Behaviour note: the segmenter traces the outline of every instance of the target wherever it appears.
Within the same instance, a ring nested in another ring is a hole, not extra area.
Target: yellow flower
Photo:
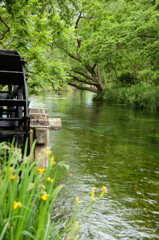
[[[54,165],[55,164],[54,160],[54,156],[52,154],[52,164]]]
[[[107,192],[107,188],[105,186],[101,186],[103,187],[101,188],[102,192],[106,193]]]
[[[92,204],[95,200],[94,195],[94,193],[97,188],[96,187],[92,187],[91,198],[91,202]]]
[[[53,179],[49,177],[48,176],[47,181],[52,183],[53,181]]]
[[[11,175],[10,178],[12,180],[14,180],[16,177],[16,175]]]
[[[75,198],[76,202],[76,206],[80,205],[79,204],[79,196],[76,196]]]
[[[41,165],[38,169],[38,171],[40,174],[44,174],[43,173],[45,170],[45,168],[42,168]]]
[[[95,201],[94,195],[94,191],[92,191],[91,194],[91,202]]]
[[[45,152],[48,156],[49,155],[53,152],[49,150],[50,151],[45,150]]]
[[[41,197],[42,200],[45,201],[47,200],[50,195],[51,194],[43,194]]]
[[[19,201],[20,202],[14,201],[14,207],[13,205],[14,210],[18,208],[19,206],[21,208],[22,207],[22,203]]]
[[[102,191],[99,197],[100,198],[102,198],[107,191],[107,188],[104,186],[102,186],[101,191]]]
[[[10,166],[9,173],[9,174],[13,174],[15,171],[12,166],[11,168]]]
[[[41,153],[38,153],[38,156],[41,157]]]

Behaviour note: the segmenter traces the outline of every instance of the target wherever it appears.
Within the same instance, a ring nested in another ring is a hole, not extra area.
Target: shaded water
[[[31,98],[31,107],[48,107],[49,117],[60,117],[62,120],[62,131],[52,131],[50,134],[50,143],[54,153],[56,162],[63,160],[70,166],[69,172],[63,175],[61,182],[66,184],[61,196],[62,200],[58,202],[53,214],[53,218],[68,220],[75,208],[75,197],[77,194],[81,200],[95,185],[99,190],[104,185],[108,188],[108,192],[103,199],[94,204],[94,210],[88,215],[81,219],[81,229],[79,235],[79,239],[87,240],[92,239],[96,240],[127,239],[159,239],[159,207],[158,203],[159,197],[159,183],[158,179],[159,173],[159,113],[144,112],[139,110],[127,109],[126,107],[114,105],[108,105],[104,103],[92,103],[92,95],[87,94],[82,96],[78,93],[65,93],[62,95],[55,94],[36,98]]]

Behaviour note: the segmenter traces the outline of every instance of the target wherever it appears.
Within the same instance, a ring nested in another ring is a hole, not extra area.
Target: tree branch
[[[96,74],[94,70],[94,68],[93,68],[88,64],[85,65],[85,66],[88,71],[94,78],[95,80],[96,78]]]
[[[68,56],[80,62],[81,62],[81,59],[77,57],[66,51],[65,51]]]
[[[0,15],[0,21],[7,27],[6,31],[5,31],[2,33],[0,33],[2,35],[0,39],[1,40],[3,40],[6,34],[6,33],[10,31],[10,29],[8,25],[3,19]]]
[[[141,34],[136,36],[138,37],[145,38],[143,37],[150,38],[157,38],[158,40],[159,36],[151,35],[145,34]],[[127,34],[123,34],[123,35],[118,36],[122,38],[123,37],[127,37],[128,35]]]
[[[150,35],[144,34],[146,35],[138,35],[138,37],[145,38],[143,37],[150,38],[157,38],[158,40],[159,36]]]
[[[80,60],[82,60],[80,53],[79,55],[79,50],[81,46],[81,39],[79,38],[77,38],[77,58]]]
[[[11,40],[8,44],[3,47],[3,49],[6,49],[10,44],[16,40],[15,38]]]
[[[74,78],[73,79],[79,82],[81,82],[89,85],[98,86],[98,83],[93,82],[91,81],[87,81],[76,76],[70,74],[70,75],[67,76]]]
[[[100,64],[97,64],[97,70],[98,78],[100,85],[102,84],[101,80],[100,69]]]
[[[96,19],[96,17],[90,16],[91,17],[86,17],[82,16],[81,18],[86,19],[94,19],[92,18]]]
[[[92,68],[94,70],[97,65],[95,62]]]
[[[74,72],[85,77],[87,79],[89,79],[93,81],[95,80],[90,76],[79,71],[75,70]]]
[[[96,93],[98,92],[97,89],[89,87],[91,88],[88,87],[85,87],[77,85],[73,83],[68,82],[69,85],[81,90],[85,90],[90,91]]]
[[[75,29],[77,29],[78,25],[79,22],[82,14],[82,11],[80,11],[78,18],[75,24]]]

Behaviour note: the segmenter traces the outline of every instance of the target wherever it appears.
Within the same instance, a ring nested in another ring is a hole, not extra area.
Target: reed
[[[7,240],[40,239],[46,240],[51,236],[53,240],[58,234],[57,230],[51,226],[50,217],[51,210],[58,195],[63,186],[63,185],[56,186],[56,182],[64,170],[65,169],[58,169],[54,164],[53,158],[48,156],[49,158],[49,165],[47,169],[41,168],[38,161],[31,163],[31,156],[34,146],[32,148],[31,154],[27,157],[25,153],[23,158],[19,149],[13,147],[13,143],[9,148],[5,143],[1,143],[0,146],[1,161],[0,184],[0,208],[1,212],[0,217],[0,240],[4,239]]]
[[[94,200],[94,192],[96,188],[93,188],[92,192],[88,194],[81,204],[77,195],[75,199],[75,210],[70,220],[65,224],[65,228],[61,231],[59,226],[55,223],[51,221],[51,212],[59,193],[63,187],[63,185],[58,185],[57,182],[64,170],[69,168],[68,166],[61,162],[59,164],[55,164],[54,159],[50,150],[46,150],[45,153],[48,157],[49,166],[45,169],[40,166],[40,156],[33,163],[31,159],[34,147],[33,144],[30,155],[26,157],[27,147],[27,142],[23,157],[20,149],[14,147],[13,142],[10,146],[5,143],[0,143],[0,163],[1,161],[0,170],[0,236],[0,240],[28,240],[35,239],[33,240],[64,239],[64,237],[69,235],[69,231],[72,231],[72,228],[76,229],[76,222],[75,218],[78,211],[83,202],[89,197],[90,198],[88,206],[84,214],[88,214],[92,208]],[[100,199],[106,191],[105,187],[101,187],[101,193],[96,199]]]

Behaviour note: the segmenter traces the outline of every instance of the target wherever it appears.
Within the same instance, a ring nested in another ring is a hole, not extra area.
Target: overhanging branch
[[[96,93],[98,92],[97,89],[89,87],[85,87],[69,82],[68,83],[69,85],[81,90],[85,90],[90,91]]]
[[[75,24],[75,29],[77,29],[78,25],[79,22],[82,14],[82,11],[80,11],[78,18]]]
[[[94,70],[97,65],[95,62],[92,68]]]
[[[73,75],[67,75],[70,77],[79,82],[84,83],[89,85],[98,86],[98,84],[90,81],[85,80]]]
[[[8,28],[2,33],[1,34],[0,32],[1,36],[0,40],[3,40],[6,34],[6,33],[10,31],[10,29],[8,25],[3,19],[0,15],[0,21]]]
[[[81,59],[77,57],[66,51],[65,51],[67,55],[73,59],[77,60],[77,61],[81,62]]]
[[[87,79],[89,79],[93,81],[95,80],[90,76],[79,71],[75,70],[74,72],[85,77]]]
[[[138,35],[138,37],[143,38],[154,38],[159,39],[159,36],[150,35],[144,34],[142,35]]]

